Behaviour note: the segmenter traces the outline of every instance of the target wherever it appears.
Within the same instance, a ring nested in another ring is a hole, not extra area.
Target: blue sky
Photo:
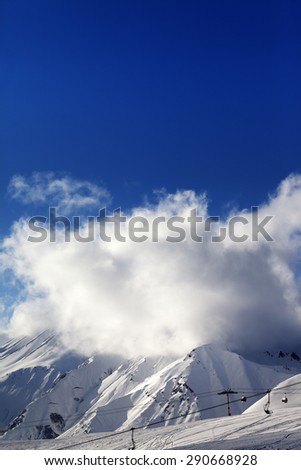
[[[138,204],[155,189],[165,187],[169,193],[180,189],[207,190],[213,213],[222,213],[228,202],[241,208],[261,203],[289,173],[300,171],[301,40],[300,21],[301,5],[296,1],[159,1],[62,1],[2,0],[0,14],[1,109],[0,114],[1,189],[2,235],[20,209],[6,197],[7,186],[14,173],[28,176],[34,171],[66,172],[77,178],[83,178],[107,188],[113,196],[113,206],[127,208]]]

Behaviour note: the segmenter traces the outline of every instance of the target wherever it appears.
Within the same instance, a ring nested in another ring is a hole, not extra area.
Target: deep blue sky
[[[144,195],[164,186],[170,192],[180,189],[208,190],[212,211],[219,215],[228,202],[244,207],[260,203],[289,173],[300,171],[301,131],[301,2],[285,0],[218,1],[80,0],[0,0],[0,74],[1,96],[0,108],[1,196],[2,216],[10,213],[13,217],[17,210],[5,195],[8,182],[15,173],[29,175],[33,171],[65,171],[77,177],[104,184],[114,196],[113,206],[127,207],[141,203]]]

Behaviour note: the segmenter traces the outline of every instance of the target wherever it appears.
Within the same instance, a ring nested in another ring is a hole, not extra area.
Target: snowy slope
[[[269,412],[272,413],[293,408],[301,408],[301,374],[298,374],[280,383],[274,388],[270,391],[270,401]],[[269,397],[266,395],[254,404],[247,409],[244,413],[260,413],[264,408],[265,404],[266,405],[268,398]]]
[[[0,378],[0,401],[1,405],[0,410],[0,428],[4,429],[18,417],[29,403],[33,401],[50,388],[59,374],[55,369],[43,367],[35,367],[18,370],[10,374],[5,378]]]
[[[58,379],[63,371],[72,369],[84,359],[72,353],[66,355],[62,354],[62,350],[60,345],[56,338],[50,332],[45,332],[35,337],[31,338],[25,337],[9,341],[0,348],[0,430],[5,428],[14,421],[31,402],[37,399],[48,391],[52,387],[54,382]]]
[[[17,418],[18,426],[13,425],[2,439],[34,439],[53,438],[72,426],[88,413],[89,417],[94,404],[98,399],[102,391],[111,380],[111,375],[115,379],[117,373],[112,371],[119,363],[117,358],[106,359],[96,356],[86,360],[75,369],[59,375],[49,390],[37,399],[28,404],[27,409]],[[153,373],[156,366],[160,368],[166,361],[160,360],[153,360],[153,364],[139,370],[139,363],[145,360],[138,359],[130,362],[124,366],[120,366],[118,375],[125,376],[128,384],[127,389],[122,387],[122,393],[132,390],[134,383],[132,378],[135,372],[138,379],[143,381],[146,376]],[[118,413],[114,412],[121,425],[123,421],[117,408]],[[114,420],[111,416],[107,426],[111,427]],[[118,379],[115,385],[118,389]]]
[[[268,416],[263,413],[252,413],[235,416],[205,420],[196,422],[157,428],[142,429],[134,432],[135,445],[137,450],[161,450],[165,449],[206,450],[244,450],[301,449],[301,407],[293,409],[281,410]],[[0,449],[56,449],[87,450],[130,449],[132,444],[130,431],[122,434],[103,433],[72,437],[61,437],[51,440],[21,441],[0,441]]]
[[[275,386],[280,382],[301,371],[301,362],[288,356],[278,358],[279,365],[272,361],[270,353],[261,355],[260,364],[247,360],[238,354],[226,351],[215,345],[206,345],[192,351],[184,357],[174,360],[162,358],[147,358],[139,357],[121,364],[118,358],[105,358],[98,356],[87,359],[81,364],[64,372],[60,371],[54,366],[36,366],[36,369],[28,368],[22,369],[23,359],[18,362],[20,369],[14,373],[21,374],[15,386],[13,382],[13,375],[9,374],[2,383],[2,391],[8,401],[14,401],[12,397],[16,395],[16,402],[21,403],[17,419],[9,421],[9,430],[1,440],[39,439],[52,438],[62,434],[67,438],[84,435],[88,433],[123,430],[163,420],[165,426],[180,423],[226,415],[225,396],[217,394],[226,388],[230,388],[238,393],[232,396],[238,401],[230,406],[233,414],[239,414],[253,402],[241,403],[239,399],[241,394],[251,395],[259,389],[264,391]],[[26,366],[35,356],[35,351],[32,356],[19,352],[19,356],[23,354]],[[24,390],[25,382],[25,390],[29,389],[28,399],[23,398],[20,388]],[[42,386],[34,374],[40,374]],[[22,382],[22,373],[26,377]],[[12,354],[16,354],[14,346]],[[47,357],[46,351],[42,357]]]
[[[25,337],[12,340],[9,341],[0,348],[0,356],[1,376],[8,374],[20,369],[20,365],[23,369],[28,368],[32,368],[36,366],[48,366],[56,361],[60,357],[59,346],[55,336],[48,332],[44,332],[37,336],[32,338]]]
[[[74,424],[82,416],[86,413],[97,394],[98,389],[103,379],[111,373],[112,369],[107,367],[107,361],[100,358],[90,358],[76,368],[68,372],[59,373],[47,391],[31,402],[16,420],[9,426],[9,430],[4,437],[4,439],[43,439],[54,438],[66,429]],[[109,364],[114,364],[113,359]]]

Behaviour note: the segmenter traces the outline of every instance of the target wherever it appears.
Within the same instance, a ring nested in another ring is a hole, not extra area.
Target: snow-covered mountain
[[[0,350],[0,430],[4,429],[18,417],[28,404],[35,400],[51,387],[55,380],[59,377],[60,371],[60,365],[64,369],[68,367],[60,353],[55,337],[46,332],[33,338],[21,338],[7,342]],[[76,363],[75,357],[68,356],[69,367],[74,367]]]
[[[0,431],[13,429],[19,425],[27,413],[27,408],[32,404],[37,402],[50,393],[67,374],[81,365],[85,358],[72,352],[64,353],[61,344],[55,336],[46,331],[33,338],[22,337],[16,340],[10,340],[0,348]],[[37,426],[43,419],[43,414],[37,416],[33,427]],[[119,364],[119,360],[109,358],[108,363],[116,365]],[[105,359],[103,357],[103,370],[107,368]],[[54,437],[50,435],[47,437]]]
[[[168,425],[227,415],[226,396],[218,394],[228,389],[236,393],[231,395],[231,413],[239,414],[258,399],[258,393],[262,393],[301,371],[301,362],[297,354],[282,354],[263,353],[253,362],[236,353],[226,351],[215,345],[202,346],[175,360],[170,358],[150,358],[138,357],[120,364],[120,358],[96,356],[89,358],[82,358],[70,353],[62,355],[58,340],[47,332],[35,338],[9,342],[0,349],[0,398],[1,402],[0,417],[0,427],[6,431],[1,440],[45,439],[60,436],[68,438],[89,433],[123,430],[161,421],[160,425]],[[256,395],[246,403],[240,401],[241,395],[248,396]]]

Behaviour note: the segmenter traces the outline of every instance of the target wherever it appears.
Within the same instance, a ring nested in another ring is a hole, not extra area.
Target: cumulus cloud
[[[58,176],[52,172],[35,172],[28,179],[21,175],[14,175],[9,184],[8,191],[11,198],[25,204],[46,204],[50,206],[55,206],[66,213],[70,213],[74,210],[80,210],[84,208],[95,207],[107,204],[111,198],[107,190],[88,181],[81,181],[66,175],[62,176]]]
[[[8,328],[12,334],[31,334],[46,328],[54,329],[61,337],[65,345],[85,353],[101,352],[122,354],[127,357],[140,354],[179,354],[205,343],[216,342],[231,349],[243,351],[285,348],[298,348],[301,334],[300,264],[301,232],[301,175],[292,175],[282,182],[277,190],[257,211],[261,221],[267,216],[273,216],[268,225],[269,232],[274,241],[270,243],[260,236],[256,242],[251,239],[252,210],[229,214],[229,218],[214,224],[216,234],[229,225],[230,216],[243,216],[250,223],[237,225],[237,237],[244,232],[250,236],[245,243],[234,242],[228,237],[220,243],[212,243],[211,234],[200,228],[199,233],[203,238],[202,242],[193,241],[189,236],[179,243],[165,242],[167,228],[162,224],[159,228],[159,241],[138,243],[129,240],[121,242],[114,239],[112,227],[107,229],[112,238],[111,242],[104,242],[96,234],[95,240],[88,243],[79,243],[73,237],[69,243],[64,242],[63,227],[58,228],[58,240],[52,244],[48,238],[42,243],[28,243],[29,229],[25,218],[15,222],[10,235],[3,241],[0,260],[3,271],[10,270],[14,277],[23,287],[22,299],[15,304]],[[209,214],[206,197],[191,191],[179,191],[175,194],[161,193],[156,204],[135,208],[128,216],[145,216],[151,223],[158,216],[172,217],[179,216],[186,217],[184,227],[188,230],[187,218],[195,207],[204,220]],[[89,230],[84,220],[81,227],[82,236]]]

